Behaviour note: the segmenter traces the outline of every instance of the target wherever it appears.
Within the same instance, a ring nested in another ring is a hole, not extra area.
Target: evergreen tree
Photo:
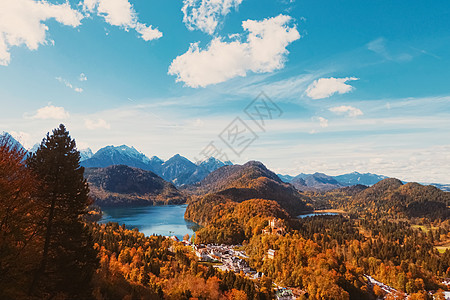
[[[83,176],[84,170],[79,163],[80,155],[76,148],[75,141],[71,139],[65,127],[61,124],[58,129],[53,130],[53,135],[47,134],[37,151],[27,161],[29,168],[40,178],[43,183],[39,197],[39,201],[46,212],[45,223],[43,227],[43,236],[44,244],[40,264],[36,272],[29,291],[31,295],[41,295],[46,294],[52,296],[59,293],[71,298],[89,297],[91,293],[90,282],[98,263],[90,233],[84,224],[82,218],[89,204],[89,191],[87,183]]]

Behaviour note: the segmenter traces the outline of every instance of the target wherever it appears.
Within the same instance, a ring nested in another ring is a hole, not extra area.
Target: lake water
[[[141,232],[148,236],[151,235],[176,236],[181,240],[185,234],[189,234],[191,236],[198,225],[184,219],[184,215],[187,205],[169,205],[165,206],[126,207],[114,208],[103,208],[103,217],[99,223],[116,222],[120,224],[125,224],[128,229],[138,228],[140,232]]]
[[[302,218],[318,216],[326,216],[339,215],[339,213],[331,212],[319,212],[317,213],[313,213],[301,215],[297,216],[297,218]]]

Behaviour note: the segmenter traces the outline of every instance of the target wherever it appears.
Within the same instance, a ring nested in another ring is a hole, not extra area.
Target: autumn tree
[[[52,134],[47,134],[36,152],[26,161],[29,167],[42,182],[38,199],[40,204],[46,212],[43,228],[43,245],[41,253],[39,266],[35,272],[34,278],[29,290],[30,295],[48,294],[52,296],[56,294],[63,294],[70,298],[81,298],[91,294],[90,284],[92,275],[97,266],[97,259],[89,231],[82,221],[82,217],[86,212],[89,201],[88,195],[89,189],[86,181],[83,177],[84,168],[79,165],[80,155],[76,148],[76,144],[62,123],[58,128],[54,129]]]
[[[34,265],[35,267],[35,262],[38,222],[40,218],[40,211],[35,205],[34,195],[36,191],[37,180],[24,164],[27,152],[11,138],[7,135],[0,137],[0,299],[20,298],[24,297],[23,291],[29,283],[30,276],[27,275]]]

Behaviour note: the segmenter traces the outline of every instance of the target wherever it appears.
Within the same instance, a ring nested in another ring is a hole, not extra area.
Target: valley
[[[76,169],[88,189],[89,217],[85,217],[83,225],[90,233],[98,262],[92,277],[93,292],[108,299],[122,298],[132,294],[145,299],[313,299],[407,299],[426,299],[430,293],[439,298],[449,288],[444,282],[450,278],[450,193],[433,186],[414,183],[405,183],[400,180],[356,173],[352,174],[375,183],[369,185],[346,185],[334,178],[320,173],[289,178],[275,174],[261,162],[251,161],[241,165],[220,163],[214,157],[204,162],[204,172],[196,165],[179,156],[166,162],[156,159],[147,159],[134,150],[124,156],[131,148],[121,147],[122,151],[108,147],[113,159],[105,162],[91,160],[96,154],[83,161],[90,167]],[[20,145],[8,139],[2,151],[27,154]],[[34,159],[47,150],[41,146],[30,159]],[[180,184],[183,177],[196,182]],[[20,168],[26,168],[20,159],[15,162]],[[74,150],[73,159],[78,159],[78,152]],[[91,155],[88,150],[83,155]]]

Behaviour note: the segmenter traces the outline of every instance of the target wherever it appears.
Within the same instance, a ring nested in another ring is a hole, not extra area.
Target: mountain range
[[[212,157],[204,161],[197,164],[178,154],[175,155],[166,161],[164,161],[156,156],[149,158],[134,148],[124,145],[119,146],[108,146],[100,149],[94,155],[90,149],[80,151],[82,155],[81,160],[81,165],[87,168],[95,167],[102,168],[114,165],[125,165],[153,172],[165,180],[171,182],[178,187],[199,182],[211,172],[223,166],[231,164],[231,162],[222,162]]]
[[[90,149],[81,150],[81,165],[85,167],[104,167],[121,164],[153,172],[178,187],[195,184],[204,179],[207,175],[223,166],[232,165],[232,162],[223,162],[212,157],[202,162],[196,164],[179,154],[175,155],[166,161],[164,161],[156,156],[149,158],[134,148],[124,145],[119,146],[108,146],[100,149],[94,155]],[[325,191],[346,186],[361,184],[370,186],[387,177],[369,173],[363,174],[356,172],[352,173],[336,176],[329,176],[322,173],[306,174],[302,173],[296,176],[284,175],[278,174],[279,178],[286,183],[291,183],[297,188],[302,191]]]
[[[278,174],[279,177],[285,182],[290,183],[300,190],[305,191],[326,191],[338,188],[360,184],[361,185],[371,186],[384,179],[389,178],[385,176],[369,173],[352,172],[351,173],[335,176],[331,176],[321,173],[308,174],[302,173],[294,177],[294,176]]]
[[[155,156],[149,158],[145,155],[133,147],[125,145],[119,146],[107,146],[99,150],[94,154],[90,148],[80,150],[81,161],[81,165],[87,168],[103,168],[114,165],[124,165],[150,171],[156,174],[165,180],[171,182],[177,187],[181,187],[198,183],[204,179],[210,173],[224,166],[233,165],[229,161],[223,162],[212,157],[202,162],[194,163],[188,159],[178,154],[165,161]],[[353,172],[347,174],[332,176],[321,173],[307,174],[301,173],[297,176],[293,176],[282,174],[276,174],[283,182],[290,183],[298,189],[302,191],[326,191],[334,189],[358,184],[371,186],[388,177],[370,173],[363,173]],[[445,191],[450,191],[450,184],[430,183],[435,186]],[[2,134],[7,136],[23,148],[12,136],[5,132]],[[28,151],[33,152],[38,148],[38,144]]]

